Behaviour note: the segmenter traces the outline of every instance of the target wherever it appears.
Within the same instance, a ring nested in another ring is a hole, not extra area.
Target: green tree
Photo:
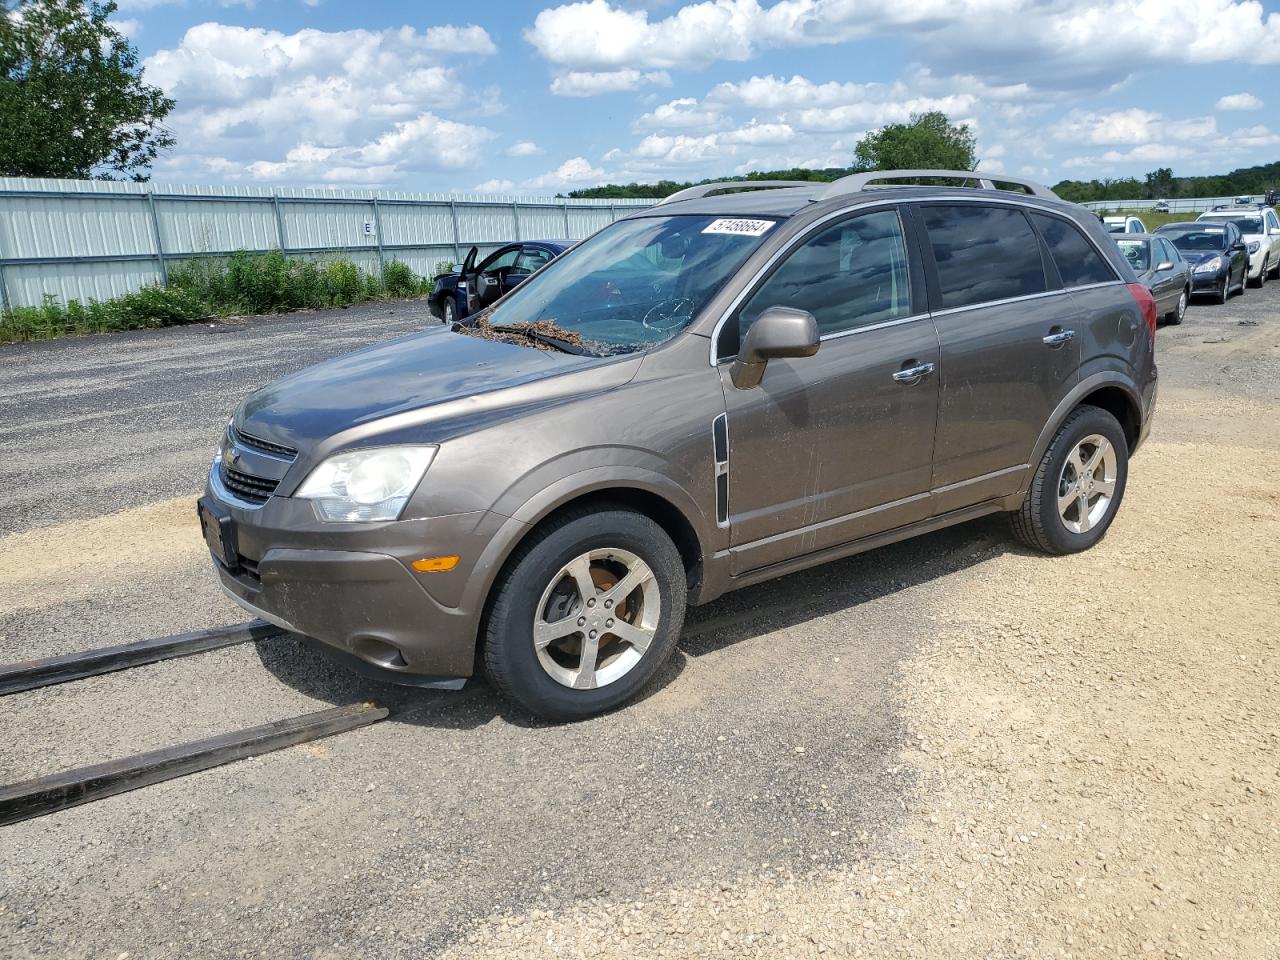
[[[976,164],[974,135],[966,124],[952,125],[945,112],[932,111],[912,115],[907,123],[890,124],[868,135],[858,142],[855,149],[855,168],[863,171],[898,169],[932,169],[973,170]]]
[[[144,83],[137,49],[108,21],[117,4],[78,0],[0,0],[0,147],[0,174],[13,176],[147,180],[153,160],[176,142],[163,122],[175,104],[159,89]]]
[[[1173,173],[1171,168],[1159,168],[1145,175],[1145,184],[1149,199],[1159,199],[1168,197],[1173,193],[1175,181]]]

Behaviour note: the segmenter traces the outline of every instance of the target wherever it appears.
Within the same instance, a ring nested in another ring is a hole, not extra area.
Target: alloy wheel
[[[1184,319],[1188,304],[1188,296],[1185,288],[1180,294],[1176,309],[1176,319],[1179,324]]]
[[[591,690],[611,684],[638,666],[655,637],[661,613],[661,598],[657,579],[648,564],[638,556],[621,548],[593,549],[569,561],[551,578],[537,606],[531,636],[540,666],[555,681],[574,690]]]
[[[454,302],[452,298],[446,298],[444,302],[444,322],[451,325],[455,320],[456,311]]]
[[[1093,434],[1079,441],[1068,456],[1063,466],[1058,485],[1058,510],[1064,524],[1069,531],[1079,534],[1088,532],[1105,518],[1114,497],[1116,480],[1118,475],[1116,451],[1108,439],[1099,434]]]

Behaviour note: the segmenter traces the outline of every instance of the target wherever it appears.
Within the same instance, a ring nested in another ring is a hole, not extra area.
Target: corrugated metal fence
[[[37,306],[49,295],[59,300],[105,300],[150,284],[164,284],[170,264],[197,257],[225,256],[238,250],[265,251],[278,248],[293,256],[346,255],[371,273],[392,260],[400,260],[420,275],[430,276],[439,260],[458,261],[473,244],[485,251],[515,239],[581,239],[630,210],[652,204],[642,200],[603,201],[390,192],[165,185],[91,181],[0,178],[0,307]]]
[[[1164,202],[1168,204],[1171,213],[1208,211],[1219,205],[1233,205],[1237,199],[1234,195],[1225,197],[1172,199],[1167,201],[1153,200],[1114,200],[1085,202],[1083,206],[1096,210],[1152,210],[1159,203]],[[1261,195],[1248,197],[1251,203],[1264,203],[1265,197]]]

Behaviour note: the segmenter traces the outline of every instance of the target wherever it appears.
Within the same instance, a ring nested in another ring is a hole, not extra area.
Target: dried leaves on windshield
[[[559,326],[554,320],[546,319],[519,325],[519,329],[495,329],[488,320],[494,308],[490,307],[455,324],[453,329],[459,333],[484,339],[524,346],[548,352],[556,352],[557,348],[530,335],[553,338],[570,346],[601,355],[618,352],[615,346],[585,339],[578,333]]]

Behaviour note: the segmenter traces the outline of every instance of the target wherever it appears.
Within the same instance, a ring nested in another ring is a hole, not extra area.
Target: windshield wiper
[[[517,334],[565,353],[581,356],[598,356],[594,352],[570,341],[546,334],[527,325],[499,325],[490,327],[494,332]]]

